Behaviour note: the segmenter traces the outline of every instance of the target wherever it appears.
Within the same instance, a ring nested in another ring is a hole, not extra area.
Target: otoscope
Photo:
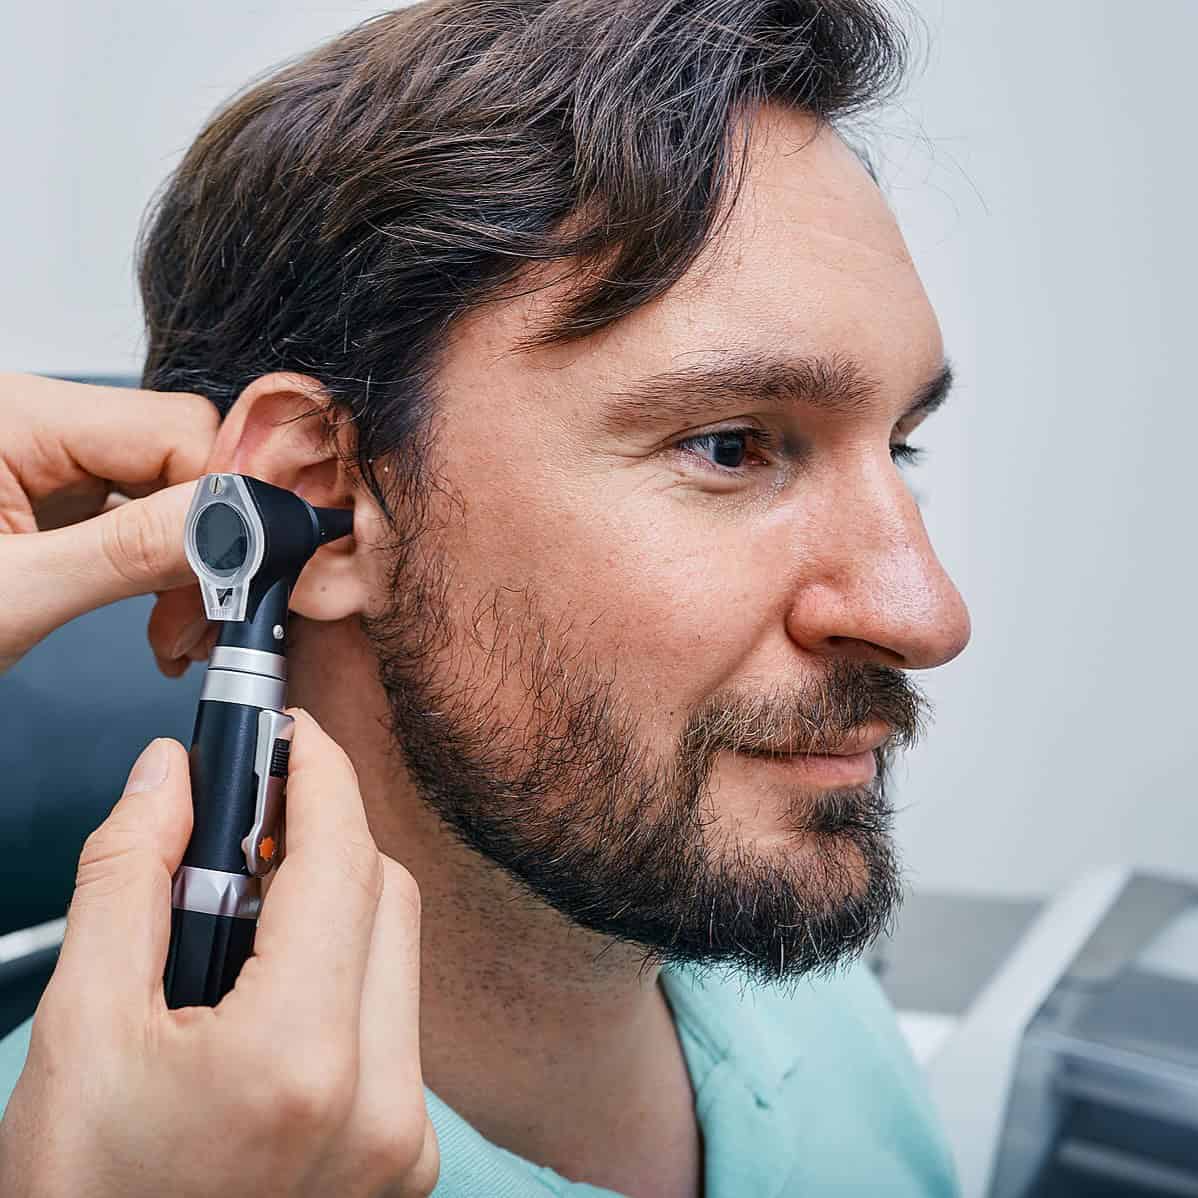
[[[189,844],[173,879],[171,931],[164,980],[167,1007],[214,1006],[231,988],[252,950],[261,900],[261,878],[282,859],[284,793],[294,721],[283,713],[287,674],[285,647],[289,598],[301,571],[319,547],[352,531],[352,514],[346,510],[314,507],[295,493],[243,474],[215,473],[200,478],[185,523],[186,558],[198,578],[207,618],[225,623],[211,653],[198,706],[189,756],[194,822]]]

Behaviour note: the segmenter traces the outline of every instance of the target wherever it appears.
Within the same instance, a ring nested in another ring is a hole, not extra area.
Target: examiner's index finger
[[[221,420],[215,405],[205,397],[189,393],[165,393],[137,389],[57,382],[56,401],[42,406],[43,420],[52,426],[42,429],[42,440],[63,447],[63,477],[52,482],[60,486],[76,481],[79,473],[135,486],[157,482],[167,486],[194,480],[204,472]],[[70,477],[72,463],[79,467],[75,477]]]
[[[301,709],[288,709],[297,721],[290,756],[286,803],[286,857],[271,882],[258,925],[254,953],[262,968],[256,969],[252,986],[264,985],[281,997],[276,1011],[286,1009],[290,1032],[306,1033],[338,1027],[357,1034],[357,1024],[373,926],[383,884],[383,865],[369,830],[357,778],[349,759],[313,718]]]
[[[30,392],[28,410],[36,413],[34,426],[23,437],[20,425],[8,444],[8,458],[32,504],[62,489],[95,477],[132,489],[125,494],[142,495],[158,487],[190,482],[203,474],[221,419],[210,399],[188,393],[167,393],[67,382],[57,379],[22,379],[22,386]]]

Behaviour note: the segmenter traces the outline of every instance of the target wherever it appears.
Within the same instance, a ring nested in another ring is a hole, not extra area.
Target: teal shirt
[[[954,1169],[922,1078],[887,1000],[869,969],[860,963],[830,978],[802,981],[796,990],[747,985],[740,980],[667,969],[662,976],[690,1073],[704,1145],[705,1198],[825,1198],[831,1196],[906,1198],[955,1198],[958,1192]],[[440,1145],[441,1176],[433,1198],[615,1198],[613,1191],[571,1181],[489,1142],[429,1091],[427,1103]],[[25,1059],[30,1026],[27,1022],[0,1042],[0,1112],[4,1108]]]

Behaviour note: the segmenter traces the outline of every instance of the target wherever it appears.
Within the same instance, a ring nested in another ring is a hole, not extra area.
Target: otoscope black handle
[[[199,702],[190,755],[190,768],[194,819],[192,835],[174,882],[171,937],[164,979],[167,1007],[215,1005],[231,987],[252,950],[260,899],[260,881],[249,872],[241,842],[254,822],[256,791],[255,756],[261,707],[212,700]],[[232,671],[210,670],[205,686],[206,690]]]
[[[271,638],[280,651],[245,647],[244,624],[226,623],[211,654],[198,707],[189,758],[194,818],[191,836],[172,886],[172,929],[164,980],[167,1006],[215,1005],[232,987],[246,959],[250,957],[261,900],[260,878],[281,858],[282,809],[294,720],[283,714],[287,669],[282,651],[288,587],[272,588],[257,610],[259,618],[280,635]]]

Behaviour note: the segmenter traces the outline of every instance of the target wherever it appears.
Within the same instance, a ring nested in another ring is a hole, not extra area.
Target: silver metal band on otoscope
[[[287,673],[286,659],[281,655],[258,650],[221,646],[213,648],[199,701],[224,702],[266,709],[281,710],[284,704]]]
[[[215,646],[212,651],[209,662],[209,669],[230,670],[261,675],[287,681],[287,660],[283,655],[260,650],[226,646]]]
[[[257,919],[261,905],[261,887],[260,878],[191,866],[182,866],[175,874],[172,886],[172,906],[179,909],[216,915],[253,919]]]

